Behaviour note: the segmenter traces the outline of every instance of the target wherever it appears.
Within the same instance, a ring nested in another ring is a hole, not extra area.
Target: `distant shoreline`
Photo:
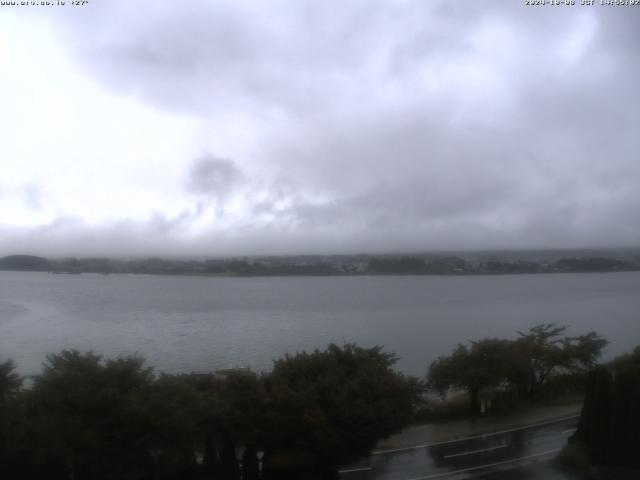
[[[459,256],[369,256],[363,255],[266,257],[193,260],[178,260],[158,258],[151,258],[136,260],[125,260],[105,258],[81,258],[51,259],[28,255],[12,255],[0,259],[0,271],[28,271],[67,275],[79,275],[83,273],[91,273],[103,275],[122,274],[142,274],[168,276],[188,276],[230,278],[249,277],[317,277],[392,276],[459,276],[579,273],[611,273],[640,271],[640,254],[623,256],[579,256],[532,260],[493,255],[487,258],[463,258]]]

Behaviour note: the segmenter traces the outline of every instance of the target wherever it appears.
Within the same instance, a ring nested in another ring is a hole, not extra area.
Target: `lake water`
[[[429,363],[440,355],[449,353],[456,343],[489,336],[512,337],[519,331],[542,322],[554,322],[570,326],[569,334],[581,334],[593,329],[612,341],[606,352],[606,359],[640,345],[640,273],[521,275],[497,276],[400,276],[229,278],[116,275],[57,275],[41,273],[0,272],[0,360],[13,357],[23,374],[37,373],[46,354],[70,347],[110,355],[141,353],[159,370],[170,372],[203,371],[234,366],[249,366],[257,370],[270,368],[271,360],[287,352],[322,348],[330,342],[355,342],[363,346],[383,345],[401,357],[396,367],[410,374],[423,375]]]

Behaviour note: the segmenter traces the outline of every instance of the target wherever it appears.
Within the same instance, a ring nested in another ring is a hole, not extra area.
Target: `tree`
[[[203,461],[202,461],[204,473],[208,475],[211,479],[215,475],[218,469],[218,460],[217,449],[214,441],[212,432],[209,429],[205,434],[205,440],[203,454]]]
[[[367,349],[348,344],[341,347],[331,344],[326,350],[287,356],[275,361],[273,372],[259,376],[250,371],[240,370],[214,374],[154,375],[141,358],[136,356],[107,359],[89,352],[65,351],[47,357],[40,374],[35,376],[31,388],[24,391],[10,361],[0,365],[0,464],[11,477],[92,480],[140,479],[169,480],[186,478],[257,479],[259,474],[257,449],[263,450],[263,479],[310,478],[337,478],[336,466],[369,452],[377,440],[398,430],[410,419],[417,394],[416,381],[391,370],[396,358],[379,347]],[[235,446],[245,447],[241,472],[235,453]],[[20,419],[20,429],[9,428],[6,419]],[[9,404],[19,407],[16,411],[5,409]]]
[[[15,364],[10,359],[0,364],[0,463],[5,474],[11,476],[11,472],[18,471],[13,469],[19,467],[14,460],[21,448],[21,444],[24,437],[23,422],[21,399],[22,378],[15,371]]]
[[[393,354],[383,352],[381,347],[361,348],[351,344],[340,346],[332,344],[325,350],[286,356],[275,361],[272,373],[264,378],[268,406],[264,413],[265,427],[263,470],[266,478],[287,478],[287,471],[312,471],[321,478],[335,475],[335,466],[368,453],[378,441],[403,427],[410,420],[416,395],[411,380],[391,369],[396,360]],[[293,478],[303,478],[302,473],[290,474]]]
[[[200,416],[201,429],[205,438],[203,463],[205,472],[217,474],[214,478],[237,478],[239,467],[234,453],[236,444],[241,446],[258,445],[263,437],[263,421],[265,404],[263,384],[258,375],[248,369],[228,369],[211,374],[187,375],[194,389],[198,392],[202,400],[202,412]],[[221,452],[218,459],[216,455],[217,451]]]
[[[589,372],[585,399],[577,430],[571,441],[582,449],[591,463],[601,466],[640,468],[640,413],[637,408],[640,403],[640,346],[634,352],[617,358],[608,365],[595,368]]]
[[[0,364],[0,405],[13,398],[19,393],[22,386],[22,379],[15,371],[15,365],[12,360],[8,360]]]
[[[512,391],[517,390],[521,397],[531,398],[537,395],[551,377],[559,374],[580,372],[585,373],[594,365],[607,341],[594,332],[575,337],[562,337],[567,327],[560,327],[553,324],[543,324],[532,327],[527,333],[519,332],[519,338],[514,340],[500,339],[486,339],[470,342],[470,346],[459,344],[449,356],[440,357],[431,364],[427,377],[429,388],[444,395],[452,389],[463,389],[469,393],[471,413],[477,415],[480,411],[480,393],[483,389],[492,387]]]
[[[214,379],[207,397],[208,403],[207,407],[208,421],[212,429],[222,437],[231,435],[233,439],[246,445],[260,443],[263,436],[263,430],[262,419],[264,415],[266,396],[264,384],[256,373],[246,369],[225,370],[222,378]]]
[[[220,455],[219,470],[219,476],[221,480],[240,480],[240,469],[236,455],[235,444],[230,434],[225,434],[222,438],[222,443]]]
[[[244,450],[243,454],[242,467],[242,480],[259,480],[259,464],[257,456],[257,450],[254,445],[248,445]]]
[[[490,387],[498,387],[505,383],[509,375],[509,366],[510,344],[508,340],[494,339],[485,339],[480,341],[471,342],[470,346],[459,344],[449,356],[440,357],[430,365],[427,379],[427,383],[430,388],[438,392],[443,396],[452,389],[462,389],[468,392],[470,399],[470,410],[472,415],[480,414],[480,406],[479,395],[482,389]]]
[[[133,356],[104,361],[97,354],[64,351],[56,355],[49,355],[40,375],[36,376],[29,398],[33,414],[30,418],[36,441],[35,461],[54,476],[101,480],[113,479],[143,478],[155,472],[162,473],[158,478],[167,478],[166,472],[177,475],[188,470],[194,460],[193,441],[189,430],[193,424],[188,415],[192,406],[189,402],[190,395],[183,385],[171,378],[162,378],[155,386],[152,370],[146,367],[142,358]]]
[[[568,327],[551,324],[541,324],[530,328],[527,333],[519,332],[520,337],[513,342],[511,363],[514,367],[510,380],[516,385],[521,396],[529,398],[534,397],[546,383],[550,376],[559,373],[587,372],[590,368],[594,366],[602,351],[608,342],[593,331],[577,337],[562,337]]]
[[[34,378],[33,388],[27,394],[32,455],[29,461],[34,466],[34,478],[74,478],[88,480],[103,480],[152,478],[156,480],[189,478],[200,468],[196,461],[196,452],[204,451],[208,463],[201,469],[203,474],[213,474],[216,466],[214,445],[205,445],[206,424],[204,420],[205,403],[191,375],[154,375],[151,368],[146,367],[142,358],[134,356],[103,360],[98,354],[64,351],[55,355],[49,355],[41,373]]]
[[[151,384],[145,393],[144,423],[147,427],[145,444],[151,455],[158,478],[182,478],[197,468],[196,457],[196,450],[201,448],[204,454],[210,455],[216,453],[206,449],[206,428],[203,423],[205,405],[202,398],[193,386],[189,375],[174,375],[162,374]],[[212,471],[215,467],[215,463],[203,466],[205,471]]]

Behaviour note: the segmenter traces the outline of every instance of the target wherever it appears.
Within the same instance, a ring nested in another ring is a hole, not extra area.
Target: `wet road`
[[[572,416],[564,419],[455,440],[393,450],[375,452],[363,462],[343,467],[340,472],[342,480],[410,480],[484,478],[531,478],[560,479],[569,478],[556,471],[548,463],[566,443],[567,439],[574,432],[579,416]],[[505,477],[503,472],[511,472]]]

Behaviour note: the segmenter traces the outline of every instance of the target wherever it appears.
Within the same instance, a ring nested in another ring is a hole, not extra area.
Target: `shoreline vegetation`
[[[640,413],[638,409],[640,402],[640,345],[632,352],[622,355],[605,365],[598,365],[591,369],[587,376],[584,402],[577,430],[556,459],[556,463],[563,468],[589,480],[628,479],[640,479]]]
[[[435,255],[329,255],[263,256],[226,258],[176,259],[155,257],[140,259],[122,259],[101,257],[83,258],[47,258],[38,256],[18,254],[0,258],[0,270],[19,271],[36,271],[63,274],[95,273],[104,275],[122,273],[131,274],[211,276],[224,277],[296,276],[416,275],[490,275],[552,273],[591,273],[640,271],[640,249],[625,249],[627,250],[585,251],[574,250],[569,251],[500,252]]]
[[[325,349],[286,355],[273,361],[272,371],[259,373],[246,369],[227,369],[209,373],[157,374],[138,356],[106,358],[94,354],[68,350],[49,355],[39,374],[32,377],[26,388],[10,360],[0,364],[0,464],[7,478],[98,480],[205,480],[332,480],[338,478],[337,466],[367,455],[379,440],[396,432],[409,423],[419,392],[419,382],[394,370],[395,356],[378,347],[362,348],[352,344],[339,345],[331,344]]]
[[[639,417],[629,408],[638,400],[640,348],[601,367],[597,362],[607,341],[594,332],[574,337],[565,336],[565,327],[542,323],[511,339],[486,338],[457,345],[450,354],[433,361],[425,379],[405,375],[392,368],[398,358],[381,347],[363,348],[353,344],[330,344],[326,349],[288,354],[273,361],[272,370],[259,373],[246,369],[227,369],[208,373],[156,374],[139,355],[104,358],[93,353],[67,350],[48,356],[39,374],[31,376],[27,386],[11,360],[0,362],[0,465],[15,478],[37,478],[89,480],[134,479],[303,480],[332,480],[338,478],[337,467],[368,455],[379,441],[415,423],[511,414],[526,406],[547,404],[554,400],[586,395],[580,425],[570,451],[578,449],[585,464],[602,461],[591,454],[599,445],[601,432],[614,432],[600,422],[619,410],[610,422],[624,439],[633,439],[638,430],[626,431],[626,424],[634,425]],[[634,442],[622,457],[606,457],[608,467],[637,458]],[[602,369],[615,368],[617,385]]]

